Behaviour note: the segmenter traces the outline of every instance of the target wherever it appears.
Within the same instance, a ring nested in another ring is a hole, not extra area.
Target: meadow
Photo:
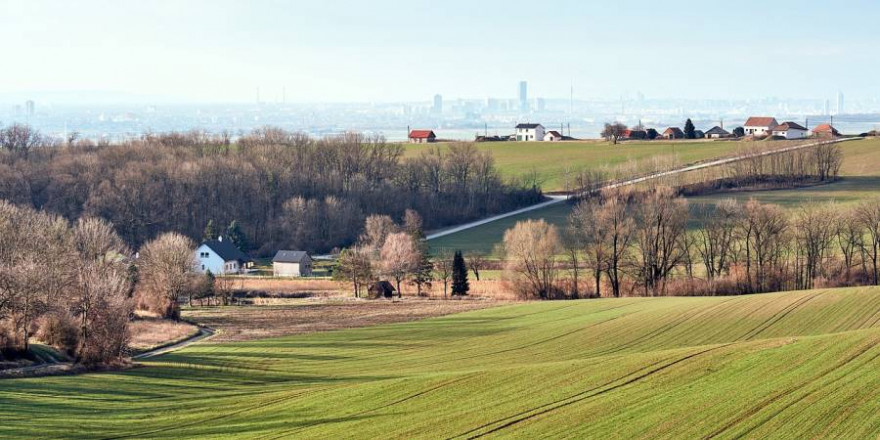
[[[616,145],[605,141],[539,142],[492,142],[475,144],[480,150],[489,151],[493,154],[498,169],[504,178],[521,177],[535,173],[543,190],[549,192],[565,190],[565,176],[567,172],[576,172],[583,169],[598,169],[604,167],[612,167],[632,161],[640,162],[659,160],[673,161],[677,164],[686,164],[713,158],[733,155],[756,143],[712,141],[632,141],[622,142]],[[415,157],[433,146],[429,145],[406,144],[404,157]],[[446,144],[434,144],[444,149]]]
[[[873,438],[880,433],[880,288],[857,288],[730,297],[670,298],[632,298],[515,304],[420,321],[255,341],[199,344],[146,363],[144,367],[121,372],[0,381],[0,411],[4,438],[405,438],[550,437],[613,438]]]
[[[842,204],[851,204],[866,200],[880,195],[880,139],[866,139],[842,144],[844,159],[840,173],[841,177],[839,181],[829,184],[793,189],[728,192],[688,198],[694,210],[704,209],[699,205],[712,206],[723,199],[732,198],[742,201],[754,198],[766,203],[778,204],[785,208],[792,209],[810,202],[834,202]],[[566,226],[573,204],[562,203],[546,208],[515,216],[431,241],[430,245],[432,249],[460,249],[467,252],[495,253],[495,247],[502,241],[504,232],[518,221],[529,219],[543,219],[562,228]]]

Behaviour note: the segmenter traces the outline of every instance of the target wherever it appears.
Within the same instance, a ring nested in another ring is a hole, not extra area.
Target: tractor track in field
[[[460,377],[442,382],[436,385],[391,402],[371,409],[344,416],[347,418],[354,418],[377,412],[377,411],[395,406],[431,393],[467,379],[471,375],[463,375]],[[287,437],[291,435],[299,433],[317,425],[318,424],[310,424],[291,429],[270,437],[260,437],[261,439],[270,440],[276,440]]]
[[[495,421],[484,424],[450,438],[457,438],[476,439],[500,431],[530,419],[538,417],[582,401],[607,393],[643,380],[676,365],[707,353],[727,347],[736,343],[727,343],[689,354],[657,367],[647,366],[636,371],[589,389],[561,399],[541,405]],[[480,433],[476,432],[500,423],[502,424]]]
[[[272,399],[267,402],[262,402],[243,408],[234,411],[222,413],[205,419],[201,419],[189,422],[134,433],[118,435],[119,436],[100,437],[104,440],[111,440],[129,438],[141,438],[148,435],[174,431],[182,428],[186,428],[220,420],[233,416],[264,408],[282,403],[311,394],[330,389],[332,387],[326,387],[322,388],[304,390],[301,392]]]
[[[741,337],[736,340],[751,340],[764,331],[802,306],[824,293],[824,291],[820,291],[795,301],[776,313]]]
[[[619,346],[591,354],[590,357],[594,357],[605,356],[621,352],[638,344],[644,341],[665,333],[701,315],[717,309],[728,303],[738,299],[735,297],[720,302],[708,308],[700,309],[693,313],[682,313],[682,317],[655,329],[637,338]]]
[[[806,381],[790,387],[768,398],[767,398],[705,437],[705,439],[710,439],[720,435],[746,420],[755,415],[768,406],[820,380],[828,375],[852,362],[866,353],[876,345],[872,343],[864,346],[855,353],[831,367],[814,376]],[[737,436],[741,438],[777,416],[787,409],[818,391],[818,389],[803,395],[779,409],[775,411],[767,417]],[[865,362],[868,363],[880,358],[880,353],[879,352]],[[833,384],[846,377],[844,374],[830,383]]]

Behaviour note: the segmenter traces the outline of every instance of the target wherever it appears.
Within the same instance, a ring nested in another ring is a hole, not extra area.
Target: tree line
[[[177,231],[193,239],[199,239],[209,222],[218,225],[238,224],[258,255],[268,255],[281,247],[321,252],[354,243],[367,216],[384,214],[400,221],[406,209],[413,209],[425,215],[425,228],[439,228],[534,203],[543,198],[538,188],[523,182],[502,180],[489,153],[479,151],[471,144],[457,144],[425,150],[418,156],[404,159],[404,146],[354,133],[320,139],[267,126],[236,138],[228,134],[210,135],[200,132],[157,134],[118,144],[100,143],[72,138],[62,142],[51,141],[28,127],[16,125],[0,130],[0,199],[61,215],[69,221],[91,216],[109,221],[127,245],[137,247],[167,231]]]
[[[571,213],[567,226],[561,229],[542,220],[521,222],[506,232],[504,242],[508,273],[514,287],[523,295],[548,299],[590,296],[633,296],[742,294],[805,289],[827,286],[880,285],[880,199],[869,200],[851,207],[811,203],[789,212],[778,206],[751,199],[744,203],[729,198],[713,206],[692,209],[686,200],[669,187],[659,187],[646,191],[607,190],[598,196],[580,202]]]

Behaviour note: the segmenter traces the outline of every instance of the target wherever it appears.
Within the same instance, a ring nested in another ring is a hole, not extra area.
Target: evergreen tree
[[[694,139],[696,138],[695,127],[691,119],[689,117],[686,121],[684,129],[685,138],[688,139]]]
[[[242,251],[248,251],[248,244],[247,239],[240,225],[237,220],[233,220],[229,225],[226,231],[226,238]]]
[[[468,278],[468,272],[462,252],[460,250],[455,252],[453,260],[452,277],[452,295],[456,295],[463,296],[468,294],[470,288]]]
[[[215,229],[213,220],[211,218],[207,223],[207,224],[204,230],[202,240],[205,241],[216,240],[217,236]]]

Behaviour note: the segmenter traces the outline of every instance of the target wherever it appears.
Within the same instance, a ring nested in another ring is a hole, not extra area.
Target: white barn
[[[273,275],[276,277],[303,277],[310,276],[312,272],[312,260],[308,253],[301,251],[279,250],[273,259]]]
[[[765,136],[770,135],[773,129],[779,125],[776,119],[772,117],[750,117],[743,126],[745,135],[758,136]]]
[[[516,141],[537,141],[539,142],[544,141],[545,135],[545,128],[540,124],[525,123],[516,125]]]
[[[543,139],[546,142],[555,142],[563,140],[563,136],[560,132],[551,130],[552,131],[547,131]]]
[[[772,129],[772,134],[775,136],[780,136],[786,139],[802,139],[807,137],[808,129],[794,122],[788,121]]]
[[[204,242],[195,252],[198,263],[197,269],[203,273],[209,271],[215,275],[234,274],[241,273],[248,265],[252,260],[243,252],[230,242],[224,241],[222,237],[218,237],[218,239]]]

